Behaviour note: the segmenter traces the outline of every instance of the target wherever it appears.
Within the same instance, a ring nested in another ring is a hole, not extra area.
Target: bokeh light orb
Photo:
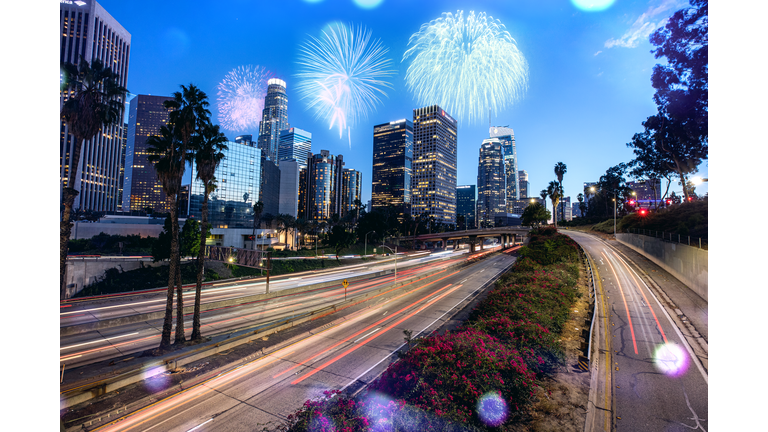
[[[144,379],[144,384],[151,392],[155,393],[166,389],[169,387],[170,379],[170,374],[163,369],[165,368],[152,368],[144,371],[143,375]]]
[[[687,371],[689,364],[689,357],[685,351],[679,345],[671,343],[658,345],[654,353],[653,361],[656,369],[668,376],[679,376]]]
[[[377,7],[381,4],[383,0],[353,0],[356,5],[364,9],[373,9]]]
[[[477,410],[479,418],[485,425],[494,427],[499,426],[506,420],[508,413],[507,405],[499,391],[485,393],[477,402]]]
[[[612,6],[615,0],[571,0],[574,5],[579,9],[584,11],[591,12],[603,11]]]

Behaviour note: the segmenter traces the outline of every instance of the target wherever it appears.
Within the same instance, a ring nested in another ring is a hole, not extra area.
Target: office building
[[[572,209],[570,196],[566,197],[561,197],[559,203],[557,207],[557,212],[558,222],[563,220],[568,221],[572,221]]]
[[[144,211],[150,207],[152,213],[170,213],[169,205],[153,163],[148,161],[147,144],[150,137],[158,135],[162,126],[166,125],[169,119],[169,111],[164,107],[164,102],[172,99],[171,97],[146,95],[137,95],[130,103],[129,111],[128,136],[126,148],[122,211]]]
[[[121,142],[120,161],[120,166],[118,184],[119,189],[118,190],[117,209],[118,213],[123,211],[123,191],[125,175],[125,160],[127,147],[128,127],[128,123],[124,123],[122,130],[123,133]]]
[[[341,211],[340,216],[344,217],[351,212],[354,213],[357,209],[355,202],[361,200],[362,176],[362,172],[352,169],[343,169],[342,181],[341,206]]]
[[[530,185],[528,179],[528,175],[527,171],[523,170],[519,170],[518,173],[519,186],[520,190],[519,199],[523,199],[531,196],[529,191]]]
[[[268,79],[268,87],[261,119],[259,126],[259,133],[257,143],[258,148],[262,150],[262,155],[276,164],[278,164],[278,148],[280,135],[280,131],[290,128],[287,115],[287,102],[286,85],[285,81],[276,78]]]
[[[64,120],[60,118],[60,198],[64,187],[72,187],[80,192],[74,202],[74,208],[96,211],[115,211],[118,206],[121,150],[124,124],[125,100],[121,99],[117,123],[104,128],[91,139],[84,142],[77,142]],[[119,75],[118,84],[127,88],[128,67],[130,54],[131,36],[104,8],[95,1],[84,2],[60,1],[60,62],[78,65],[81,57],[90,63],[98,59]],[[60,93],[60,110],[63,105],[74,93],[63,89]],[[72,166],[76,146],[82,145],[78,167]],[[71,169],[77,173],[73,185],[68,184]]]
[[[266,157],[262,150],[261,157],[261,177],[259,193],[259,199],[263,204],[262,215],[270,214],[274,216],[279,214],[280,172],[278,165],[273,161]]]
[[[242,144],[250,146],[254,146],[253,145],[252,135],[248,134],[249,135],[241,135],[236,137],[234,141],[234,142],[238,144]]]
[[[411,214],[415,217],[425,212],[435,218],[436,222],[452,225],[456,223],[457,122],[446,112],[436,105],[426,107],[413,110],[414,145],[413,159]]]
[[[311,145],[312,133],[293,127],[286,130],[280,131],[278,149],[278,164],[285,160],[294,160],[299,163],[299,168],[306,168],[306,163],[307,159],[311,153]]]
[[[225,156],[221,161],[214,174],[217,181],[217,188],[209,195],[208,208],[208,219],[213,228],[253,228],[253,206],[260,196],[261,180],[261,166],[262,158],[260,149],[244,143],[227,142],[228,149],[223,152]],[[204,196],[204,184],[193,175],[189,190],[190,190],[188,216],[200,220],[202,212],[202,204]],[[197,172],[193,162],[191,173]]]
[[[489,131],[490,137],[499,139],[501,144],[504,156],[505,196],[507,213],[512,213],[512,202],[517,199],[521,198],[517,165],[516,147],[513,129],[505,126],[492,126]]]
[[[661,183],[659,179],[654,180],[633,181],[626,184],[636,195],[637,204],[636,208],[655,208],[657,204],[661,204]]]
[[[524,211],[530,204],[537,203],[541,204],[542,206],[546,206],[545,201],[539,197],[527,197],[516,200],[513,200],[512,204],[513,214],[518,215],[522,215]]]
[[[341,193],[344,163],[342,154],[334,157],[328,150],[321,150],[320,154],[313,154],[307,160],[307,168],[301,170],[300,178],[299,207],[299,216],[307,220],[323,221],[329,218],[334,214],[341,214]]]
[[[281,214],[287,214],[293,216],[294,218],[298,217],[299,178],[300,170],[297,160],[282,160],[279,166],[280,175],[279,196],[279,204],[278,212]]]
[[[585,215],[583,215],[579,206],[580,203],[579,202],[575,202],[573,203],[572,204],[572,215],[574,218],[578,217],[582,217]]]
[[[405,214],[411,214],[411,199],[413,152],[413,123],[409,120],[403,119],[374,126],[373,152],[372,193],[372,204],[374,208],[381,208],[391,205],[397,207],[398,220],[402,221]]]
[[[477,215],[478,227],[486,228],[495,226],[495,214],[500,213],[506,214],[506,199],[504,153],[501,140],[497,138],[490,138],[483,141],[479,151],[477,183],[478,196],[477,201]]]
[[[471,229],[476,228],[476,185],[461,185],[457,186],[457,229]],[[462,220],[458,216],[463,216],[463,223],[459,222]]]

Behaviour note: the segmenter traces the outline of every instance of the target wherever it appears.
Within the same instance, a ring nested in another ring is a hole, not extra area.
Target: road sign
[[[348,279],[344,279],[342,283],[342,285],[346,288],[348,287],[349,283],[347,280]]]

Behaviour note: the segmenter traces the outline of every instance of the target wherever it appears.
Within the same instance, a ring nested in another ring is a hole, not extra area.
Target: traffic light
[[[629,205],[634,205],[635,203],[635,201],[633,200],[629,200]]]

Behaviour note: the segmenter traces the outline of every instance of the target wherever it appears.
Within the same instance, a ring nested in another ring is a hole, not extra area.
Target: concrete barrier
[[[661,267],[683,283],[708,302],[708,251],[695,247],[672,242],[668,242],[657,238],[635,234],[617,233],[616,237],[618,241],[636,251]]]

